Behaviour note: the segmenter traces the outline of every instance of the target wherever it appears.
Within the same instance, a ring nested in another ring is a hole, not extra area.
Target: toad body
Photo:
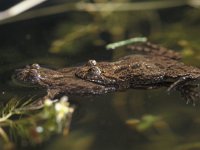
[[[178,60],[181,58],[179,53],[173,51],[163,47],[147,42],[145,43],[140,43],[135,45],[129,46],[129,50],[136,52],[140,52],[140,54],[135,54],[126,56],[121,58],[116,61],[112,62],[98,62],[95,60],[89,60],[85,65],[76,67],[71,67],[57,70],[53,70],[40,67],[38,64],[34,64],[23,69],[18,69],[16,72],[15,77],[18,81],[43,87],[48,90],[48,94],[46,97],[53,99],[55,96],[60,94],[91,95],[102,94],[115,91],[119,91],[132,88],[137,89],[149,89],[158,88],[163,86],[168,87],[168,91],[176,90],[180,92],[183,97],[189,102],[193,102],[193,105],[200,97],[200,93],[198,89],[200,77],[200,69],[192,66],[188,66]]]

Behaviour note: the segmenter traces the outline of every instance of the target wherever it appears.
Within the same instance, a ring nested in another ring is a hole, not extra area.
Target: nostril
[[[20,80],[24,78],[24,74],[22,72],[18,72],[14,75],[14,79],[15,78]]]

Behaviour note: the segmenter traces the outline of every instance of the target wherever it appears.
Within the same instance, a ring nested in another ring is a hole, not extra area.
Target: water
[[[2,25],[0,27],[0,85],[0,97],[2,102],[7,102],[11,97],[26,98],[45,94],[39,88],[32,88],[20,87],[13,84],[11,77],[15,69],[20,68],[28,64],[38,63],[45,67],[56,68],[61,68],[65,66],[70,66],[79,65],[85,62],[89,59],[104,60],[113,60],[127,53],[121,49],[114,51],[106,51],[105,46],[107,43],[135,36],[147,36],[153,41],[182,51],[186,63],[198,66],[199,62],[200,54],[198,50],[199,44],[199,21],[198,17],[199,10],[185,7],[178,7],[180,8],[168,9],[160,11],[128,12],[118,12],[113,14],[105,13],[100,13],[70,12],[66,14],[59,15]],[[178,93],[167,94],[166,88],[151,90],[131,90],[92,97],[69,97],[71,103],[77,107],[73,115],[69,133],[67,136],[56,136],[51,138],[39,146],[39,149],[53,150],[56,149],[96,150],[107,149],[111,150],[134,149],[166,149],[183,150],[200,149],[199,136],[200,129],[199,106],[193,107],[192,104],[186,105],[186,103]],[[28,148],[38,148],[38,144],[34,147],[28,146]],[[170,12],[176,12],[173,16]]]

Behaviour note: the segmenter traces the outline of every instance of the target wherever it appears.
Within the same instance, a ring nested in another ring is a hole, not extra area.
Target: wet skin
[[[46,88],[48,92],[47,96],[44,98],[49,98],[53,99],[56,95],[72,94],[77,95],[91,95],[102,94],[115,91],[119,91],[131,88],[138,89],[138,88],[147,89],[158,88],[164,86],[168,87],[168,91],[176,90],[180,92],[185,99],[189,102],[192,101],[194,105],[196,101],[199,100],[200,96],[198,89],[198,84],[197,82],[200,78],[200,69],[196,67],[186,65],[179,61],[181,57],[180,58],[180,54],[168,49],[149,43],[143,43],[131,46],[128,49],[135,52],[139,52],[143,54],[128,55],[114,62],[97,62],[94,60],[89,60],[85,65],[77,67],[71,67],[57,70],[53,70],[40,67],[38,64],[34,64],[21,69],[16,70],[15,78],[21,82],[39,86]]]
[[[36,86],[44,88],[48,89],[47,90],[47,94],[43,99],[49,98],[52,99],[59,95],[93,95],[105,93],[116,90],[112,87],[107,87],[97,84],[83,80],[75,76],[76,70],[77,72],[78,67],[73,67],[65,68],[57,70],[53,70],[41,67],[37,64],[31,64],[33,65],[29,65],[22,69],[17,69],[15,74],[14,77],[17,82],[26,86]]]

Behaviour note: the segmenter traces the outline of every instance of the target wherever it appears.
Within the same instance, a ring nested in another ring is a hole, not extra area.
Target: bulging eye
[[[31,69],[27,75],[27,80],[32,81],[30,82],[35,83],[41,79],[41,77],[37,70],[35,69]]]
[[[32,64],[32,68],[35,69],[40,69],[40,65],[38,64]]]
[[[87,66],[96,66],[97,63],[96,60],[90,60],[87,62]]]
[[[101,71],[99,67],[95,66],[93,67],[91,67],[88,71],[89,75],[99,76],[101,73]]]

